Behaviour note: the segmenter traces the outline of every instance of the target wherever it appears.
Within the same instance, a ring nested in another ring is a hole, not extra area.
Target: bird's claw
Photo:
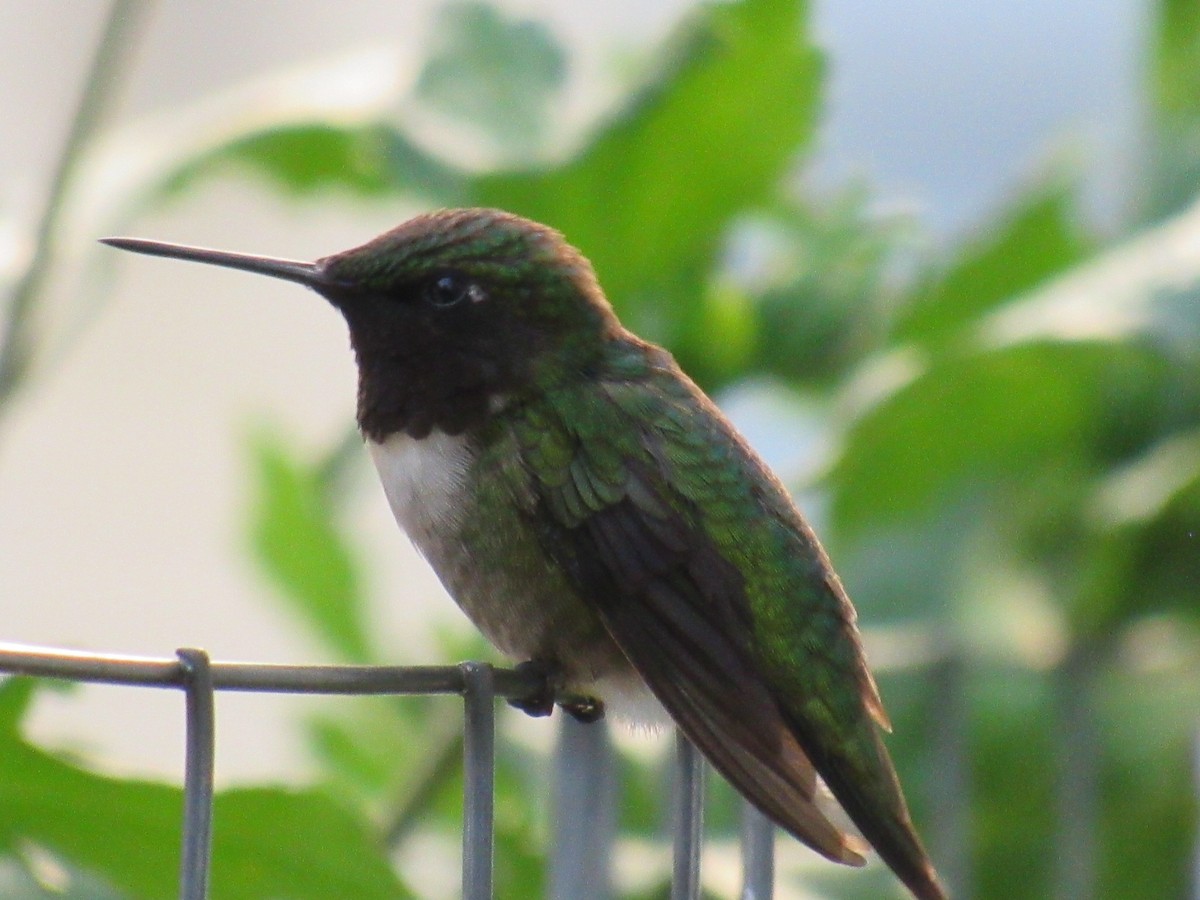
[[[553,685],[553,672],[550,666],[538,660],[528,660],[517,665],[514,670],[521,674],[532,676],[538,680],[539,686],[535,691],[523,697],[509,698],[507,702],[511,706],[533,717],[544,717],[552,714],[555,703],[555,691]]]
[[[528,660],[515,666],[517,672],[535,677],[540,683],[537,690],[523,697],[508,699],[509,705],[533,717],[550,716],[556,705],[580,722],[591,723],[603,718],[605,710],[603,702],[597,698],[578,694],[564,693],[557,689],[560,678],[557,668],[540,660]]]
[[[579,695],[562,695],[557,701],[559,707],[578,721],[586,724],[598,721],[605,716],[605,707],[603,701],[594,697]]]

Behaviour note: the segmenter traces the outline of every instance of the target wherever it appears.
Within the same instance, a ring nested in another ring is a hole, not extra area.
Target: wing
[[[713,410],[695,408],[696,399],[672,383],[668,394],[636,379],[609,382],[603,391],[557,395],[552,404],[524,421],[520,437],[539,508],[537,520],[556,524],[543,530],[543,541],[584,599],[595,607],[612,636],[681,729],[724,776],[767,815],[824,856],[841,863],[863,864],[860,842],[836,828],[817,807],[817,774],[761,671],[750,637],[756,632],[747,579],[713,530],[721,529],[736,543],[740,527],[753,539],[753,518],[763,512],[743,471],[740,444],[733,444]]]
[[[850,838],[833,826],[816,806],[816,771],[793,735],[757,669],[745,643],[750,626],[738,620],[744,587],[737,571],[700,532],[672,528],[669,522],[654,520],[632,501],[624,500],[589,517],[587,523],[571,532],[570,545],[581,585],[589,585],[589,595],[614,638],[682,729],[714,766],[762,810],[821,853],[842,863],[863,863]]]

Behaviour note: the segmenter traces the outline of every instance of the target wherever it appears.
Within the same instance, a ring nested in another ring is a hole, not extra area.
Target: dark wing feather
[[[746,643],[748,608],[741,575],[690,517],[678,515],[679,496],[668,500],[652,487],[654,475],[626,470],[633,488],[619,502],[603,504],[553,534],[551,551],[565,565],[581,594],[595,606],[613,637],[682,730],[716,769],[766,814],[827,858],[849,864],[862,865],[859,842],[837,829],[815,805],[816,774],[757,671]],[[573,505],[571,501],[546,498],[546,509]],[[579,496],[590,492],[573,478],[568,489]]]

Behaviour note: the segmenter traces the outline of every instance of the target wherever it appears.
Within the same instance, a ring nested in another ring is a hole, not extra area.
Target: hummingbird
[[[395,518],[466,615],[501,652],[545,675],[547,694],[523,702],[527,712],[545,715],[557,704],[583,720],[641,709],[648,694],[719,772],[766,816],[830,861],[861,866],[869,844],[918,900],[947,898],[915,830],[881,733],[891,728],[863,650],[852,604],[820,543],[781,482],[667,351],[623,328],[584,255],[551,228],[497,209],[445,209],[417,216],[358,247],[308,263],[129,238],[103,239],[115,248],[255,272],[308,286],[332,304],[346,321],[358,369],[357,422]],[[859,833],[840,826],[827,801],[830,792]]]

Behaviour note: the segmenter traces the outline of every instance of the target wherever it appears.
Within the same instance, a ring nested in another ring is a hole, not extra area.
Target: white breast
[[[463,511],[463,493],[471,460],[471,451],[463,437],[434,432],[422,439],[415,439],[401,433],[395,434],[380,443],[368,439],[367,445],[396,520],[418,547],[424,550],[429,538],[448,536],[456,531]]]

